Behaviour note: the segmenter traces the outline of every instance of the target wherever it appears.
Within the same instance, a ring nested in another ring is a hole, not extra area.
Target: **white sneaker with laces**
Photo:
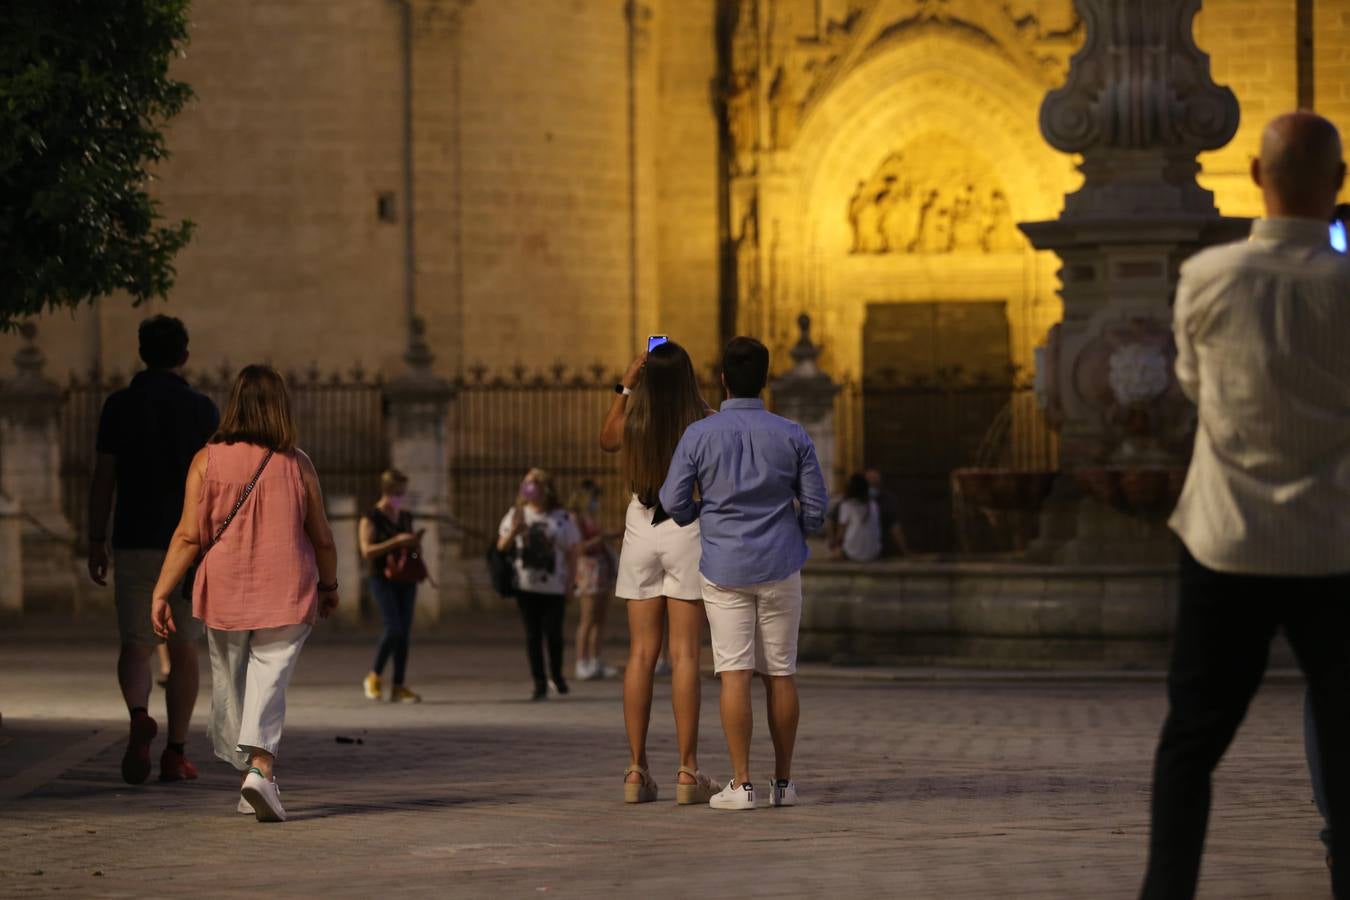
[[[798,805],[798,796],[794,781],[789,780],[774,780],[771,795],[771,807],[788,807]]]
[[[279,790],[274,780],[265,779],[255,767],[250,770],[242,786],[241,796],[251,807],[259,822],[284,822],[287,818],[279,797]]]
[[[755,808],[755,793],[752,783],[748,782],[738,785],[731,781],[722,791],[712,796],[709,802],[710,808],[729,810],[751,810]]]

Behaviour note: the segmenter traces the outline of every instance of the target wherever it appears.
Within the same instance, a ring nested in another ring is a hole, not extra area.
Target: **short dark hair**
[[[727,389],[735,398],[752,398],[760,396],[767,383],[770,357],[767,347],[755,338],[739,336],[732,339],[724,349],[721,367]]]
[[[182,365],[187,360],[189,339],[188,333],[182,321],[176,318],[164,315],[158,315],[145,320],[140,324],[138,332],[140,358],[152,369],[170,369]]]

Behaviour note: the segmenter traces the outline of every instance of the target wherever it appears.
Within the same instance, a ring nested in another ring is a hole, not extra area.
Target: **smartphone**
[[[1334,250],[1345,254],[1350,244],[1348,239],[1346,222],[1350,217],[1350,204],[1337,204],[1330,225],[1330,242]]]
[[[650,352],[657,347],[663,344],[668,343],[669,339],[667,335],[650,335],[647,340],[647,351]]]

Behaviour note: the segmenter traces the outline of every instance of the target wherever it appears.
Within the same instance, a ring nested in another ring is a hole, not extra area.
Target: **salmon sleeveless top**
[[[275,453],[253,490],[217,545],[208,552],[198,569],[193,592],[193,614],[209,628],[226,631],[242,631],[314,623],[317,610],[317,569],[314,550],[304,529],[306,498],[302,475],[295,453]],[[206,548],[262,462],[266,449],[255,444],[207,444],[207,469],[198,507],[198,532],[202,547]]]

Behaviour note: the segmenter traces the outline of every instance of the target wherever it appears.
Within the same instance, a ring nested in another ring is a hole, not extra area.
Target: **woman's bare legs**
[[[700,672],[699,668],[702,627],[705,617],[701,601],[688,601],[671,598],[665,603],[669,620],[669,656],[672,668],[672,705],[674,711],[681,766],[698,772],[697,752],[701,696]],[[679,783],[693,784],[696,780],[684,773],[679,774]]]
[[[594,600],[592,626],[589,641],[589,658],[598,662],[603,670],[603,663],[600,662],[603,643],[603,633],[609,610],[611,595],[603,593],[595,596]]]
[[[644,769],[648,766],[646,747],[652,701],[654,668],[660,655],[665,628],[666,606],[665,597],[643,600],[627,600],[630,639],[630,654],[624,674],[623,697],[625,725],[630,745],[632,764]],[[635,784],[642,779],[634,772],[626,779]]]
[[[600,598],[595,595],[587,595],[579,598],[579,619],[575,637],[575,658],[580,664],[596,657],[596,642],[595,638],[597,615]]]

